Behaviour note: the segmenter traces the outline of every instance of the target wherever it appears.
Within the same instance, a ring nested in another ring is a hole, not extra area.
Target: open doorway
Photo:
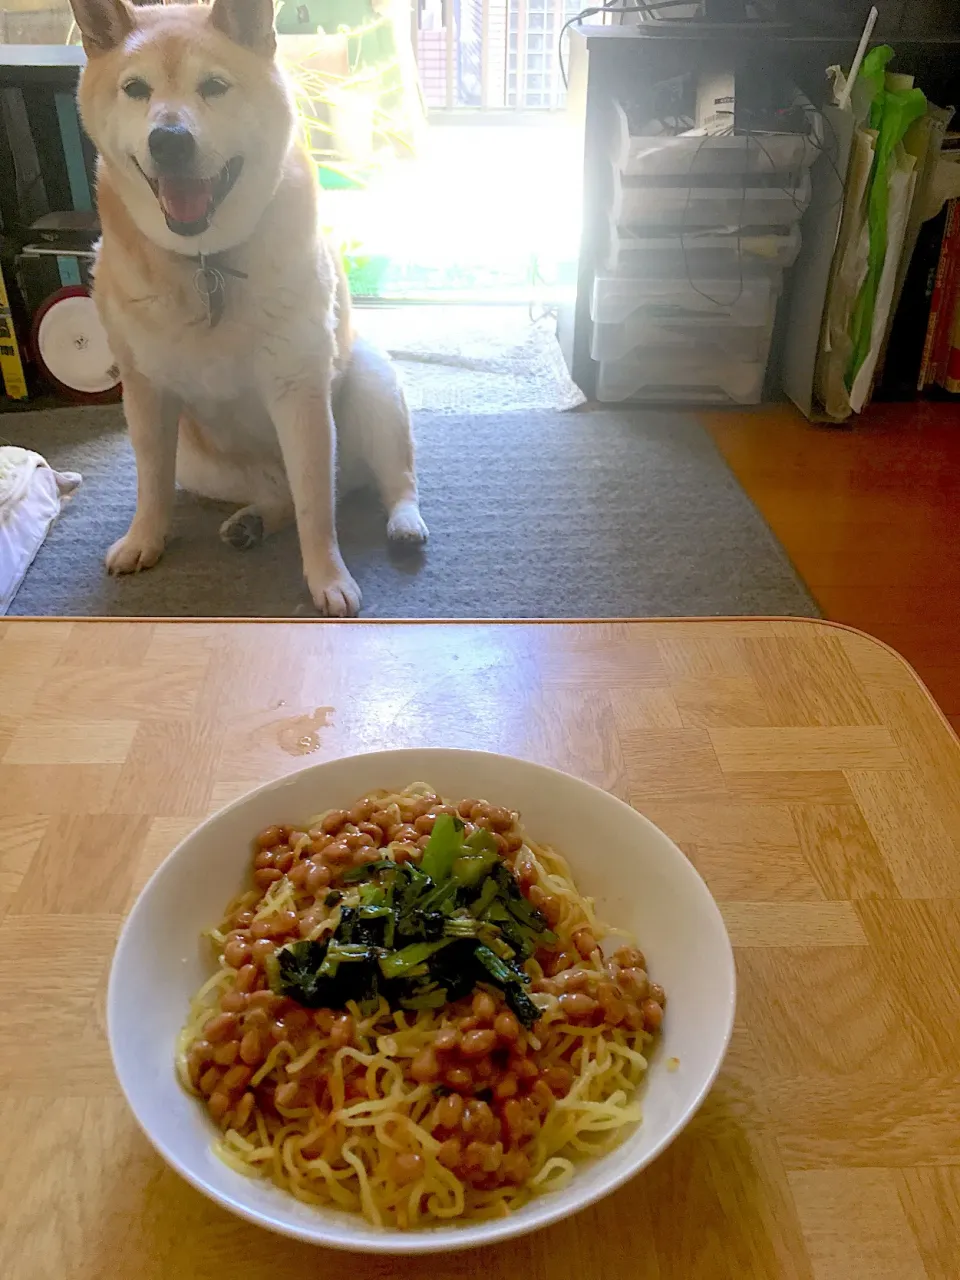
[[[567,113],[558,44],[563,25],[578,12],[577,0],[309,0],[305,6],[286,0],[276,15],[281,45],[323,188],[322,214],[326,228],[341,250],[363,329],[403,362],[413,404],[425,408],[564,407],[579,400],[556,349],[555,310],[574,290],[579,241],[581,140]]]
[[[578,10],[576,0],[411,0],[283,0],[277,15],[281,49],[297,91],[298,104],[325,191],[324,216],[343,251],[354,294],[365,298],[547,304],[572,279],[580,213],[578,140],[567,119],[557,46],[562,24]]]

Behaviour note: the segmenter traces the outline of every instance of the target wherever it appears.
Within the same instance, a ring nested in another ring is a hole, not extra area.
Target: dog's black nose
[[[192,161],[196,150],[196,141],[193,134],[181,123],[155,125],[149,134],[148,145],[151,157],[158,169],[164,173],[175,173],[184,171]]]

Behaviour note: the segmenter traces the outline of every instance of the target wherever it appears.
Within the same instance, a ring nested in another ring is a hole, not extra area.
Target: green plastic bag
[[[869,127],[876,133],[875,154],[867,192],[867,212],[869,235],[868,268],[852,312],[850,329],[852,356],[844,380],[849,391],[870,349],[877,293],[886,255],[888,238],[888,182],[891,157],[912,123],[927,112],[927,100],[920,89],[891,90],[886,87],[886,69],[894,54],[892,47],[884,45],[871,50],[864,59],[859,77],[870,89]]]

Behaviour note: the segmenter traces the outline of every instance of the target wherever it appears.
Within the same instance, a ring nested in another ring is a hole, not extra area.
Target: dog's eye
[[[219,77],[211,76],[201,81],[198,87],[199,94],[205,99],[215,98],[222,96],[228,92],[230,85]]]
[[[136,100],[147,100],[151,97],[152,90],[149,84],[142,78],[136,77],[129,80],[122,85],[123,92],[130,98]]]

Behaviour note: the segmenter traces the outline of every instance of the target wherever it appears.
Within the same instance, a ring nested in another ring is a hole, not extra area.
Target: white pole
[[[866,52],[869,41],[878,18],[878,10],[875,5],[871,9],[866,21],[844,90],[838,103],[839,109],[844,110],[848,107],[854,83],[857,77]]]

